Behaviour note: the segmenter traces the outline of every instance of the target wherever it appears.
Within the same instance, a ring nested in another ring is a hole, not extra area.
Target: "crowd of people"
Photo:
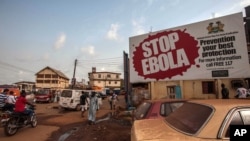
[[[19,97],[15,97],[14,94],[14,92],[12,91],[9,92],[9,89],[4,89],[2,93],[0,93],[0,109],[3,111],[8,111],[22,113],[29,115],[30,118],[34,112],[34,111],[26,107],[26,105],[36,106],[34,104],[29,102],[26,98],[26,91],[24,90],[22,90]],[[29,120],[28,122],[30,122]]]

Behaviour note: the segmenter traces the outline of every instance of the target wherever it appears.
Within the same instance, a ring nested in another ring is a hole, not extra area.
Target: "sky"
[[[129,39],[130,37],[189,24],[236,13],[241,12],[245,15],[245,7],[250,5],[250,0],[0,0],[0,84],[11,84],[22,81],[30,81],[35,82],[35,74],[47,66],[61,71],[71,80],[73,76],[75,60],[77,59],[75,76],[77,81],[85,80],[85,82],[89,81],[88,77],[88,73],[92,71],[92,67],[96,67],[97,72],[111,72],[120,73],[123,79],[123,52],[129,53]]]

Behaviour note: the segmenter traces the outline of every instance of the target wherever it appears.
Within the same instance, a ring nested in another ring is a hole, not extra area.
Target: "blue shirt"
[[[5,101],[7,98],[6,94],[1,93],[0,96],[0,107],[3,107],[4,106],[6,102]]]

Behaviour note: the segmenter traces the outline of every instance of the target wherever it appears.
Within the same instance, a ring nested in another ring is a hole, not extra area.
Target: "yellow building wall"
[[[180,86],[181,90],[182,98],[185,99],[214,99],[218,98],[220,99],[222,98],[221,91],[221,84],[224,83],[226,87],[229,91],[229,98],[234,98],[234,97],[236,93],[236,89],[232,87],[231,81],[234,80],[242,80],[242,81],[247,89],[246,85],[247,85],[244,79],[211,79],[209,80],[190,80],[170,81],[163,81],[149,82],[148,84],[149,86],[148,87],[151,95],[151,99],[169,98],[168,96],[167,87],[176,86]],[[215,92],[211,94],[203,94],[202,89],[202,82],[204,81],[213,81],[215,85]]]

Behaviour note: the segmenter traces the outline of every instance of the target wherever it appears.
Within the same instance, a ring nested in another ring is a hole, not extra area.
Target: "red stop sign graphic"
[[[137,71],[139,76],[146,78],[150,78],[158,80],[167,78],[171,79],[174,76],[179,75],[183,75],[183,72],[186,72],[188,68],[195,64],[195,59],[199,56],[198,51],[199,47],[198,46],[198,41],[196,40],[189,34],[184,31],[177,30],[175,31],[166,31],[160,32],[154,35],[150,35],[139,44],[136,49],[133,53],[133,62],[135,71]]]

